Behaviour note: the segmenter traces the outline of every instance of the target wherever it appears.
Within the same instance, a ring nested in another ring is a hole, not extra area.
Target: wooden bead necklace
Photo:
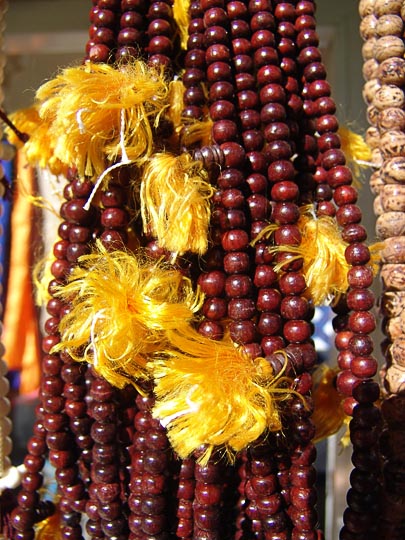
[[[42,481],[41,471],[48,449],[58,486],[62,538],[83,539],[83,514],[87,536],[94,540],[106,538],[212,540],[235,537],[239,540],[318,540],[322,536],[317,523],[312,412],[312,372],[317,359],[311,337],[313,308],[304,275],[303,257],[296,254],[302,241],[301,214],[309,204],[317,220],[327,216],[336,220],[346,246],[349,292],[334,305],[339,368],[338,389],[345,396],[344,411],[352,416],[353,470],[341,538],[347,540],[376,536],[379,470],[376,446],[381,424],[379,411],[374,405],[380,390],[372,380],[377,368],[370,334],[374,329],[371,260],[350,171],[340,147],[336,110],[318,47],[313,1],[203,0],[190,2],[187,45],[184,51],[172,2],[138,0],[93,0],[85,61],[123,67],[134,57],[141,57],[150,67],[163,66],[169,78],[178,72],[184,87],[180,146],[203,159],[215,190],[211,200],[210,244],[202,258],[186,252],[181,258],[163,248],[153,234],[141,230],[140,218],[128,193],[141,172],[137,165],[122,163],[86,211],[86,201],[94,194],[92,181],[79,179],[70,169],[61,210],[60,239],[55,243],[46,332],[38,419],[28,446],[27,471],[12,520],[15,539],[34,539],[34,524],[43,516],[37,491]],[[221,460],[221,449],[216,449],[205,463],[203,447],[181,461],[173,452],[164,426],[153,416],[155,401],[152,390],[144,396],[132,387],[116,388],[98,373],[96,364],[77,363],[67,351],[53,352],[61,340],[59,321],[72,307],[55,293],[68,280],[80,257],[89,253],[98,237],[109,252],[125,248],[136,250],[141,244],[154,259],[165,259],[199,286],[205,297],[195,325],[202,337],[219,343],[229,338],[252,360],[264,356],[275,375],[286,376],[294,393],[279,406],[283,432],[267,433],[237,455],[234,464]],[[156,153],[162,151],[173,135],[171,121],[166,119],[152,128]],[[211,131],[209,147],[202,141],[187,142],[197,122]]]

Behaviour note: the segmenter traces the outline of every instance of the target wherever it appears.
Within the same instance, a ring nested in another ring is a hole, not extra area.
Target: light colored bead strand
[[[372,125],[367,131],[367,141],[372,149],[373,156],[378,156],[380,168],[370,178],[370,188],[375,195],[374,210],[377,216],[376,231],[379,238],[385,242],[381,252],[383,292],[380,303],[384,334],[388,337],[382,345],[386,358],[386,366],[382,369],[383,380],[386,396],[381,406],[386,428],[379,443],[384,457],[384,482],[380,504],[381,510],[379,540],[398,540],[405,537],[405,493],[399,479],[404,472],[405,462],[403,458],[405,414],[403,410],[405,382],[405,183],[405,97],[403,90],[405,86],[405,45],[403,39],[405,12],[405,2],[401,0],[361,0],[359,6],[362,38],[366,40],[363,46],[363,57],[365,61],[363,72],[367,80],[362,94],[368,106],[368,119]]]

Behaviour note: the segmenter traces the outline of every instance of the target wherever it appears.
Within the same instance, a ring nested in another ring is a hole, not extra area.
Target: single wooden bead
[[[377,32],[376,27],[377,29],[378,18],[374,14],[370,14],[361,19],[360,26],[360,34],[363,40],[368,40],[372,38],[377,36]]]
[[[381,62],[377,69],[377,73],[376,74],[381,84],[391,84],[399,86],[402,86],[405,80],[405,75],[404,70],[405,62],[404,58],[400,57],[390,57]]]
[[[404,54],[405,50],[405,46],[401,37],[393,36],[382,36],[376,42],[374,50],[375,59],[380,63],[387,59],[387,58],[396,57],[402,58]]]

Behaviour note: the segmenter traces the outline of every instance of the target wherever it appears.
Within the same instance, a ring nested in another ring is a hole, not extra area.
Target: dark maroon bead
[[[280,306],[281,298],[280,292],[277,289],[263,288],[259,290],[257,300],[257,309],[260,311],[272,311],[276,312]]]
[[[352,396],[353,391],[356,386],[362,381],[353,375],[349,370],[345,370],[340,372],[337,377],[337,385],[338,391],[347,396]]]
[[[236,343],[242,344],[254,342],[256,335],[256,327],[253,321],[249,320],[245,320],[241,321],[237,321],[230,323],[229,328],[231,339]]]
[[[210,339],[218,340],[222,339],[224,334],[224,330],[222,326],[218,322],[212,321],[203,321],[198,328],[199,333],[206,337]]]

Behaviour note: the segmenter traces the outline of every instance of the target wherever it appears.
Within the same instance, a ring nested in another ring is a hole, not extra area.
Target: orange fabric
[[[20,392],[25,394],[36,390],[39,385],[40,370],[39,355],[39,334],[36,309],[34,305],[33,289],[31,277],[32,255],[32,239],[33,207],[26,194],[33,194],[35,180],[33,168],[27,166],[23,152],[18,152],[16,166],[17,170],[16,182],[11,219],[11,234],[10,263],[4,319],[3,342],[6,348],[5,359],[9,369],[21,370],[21,377]]]

